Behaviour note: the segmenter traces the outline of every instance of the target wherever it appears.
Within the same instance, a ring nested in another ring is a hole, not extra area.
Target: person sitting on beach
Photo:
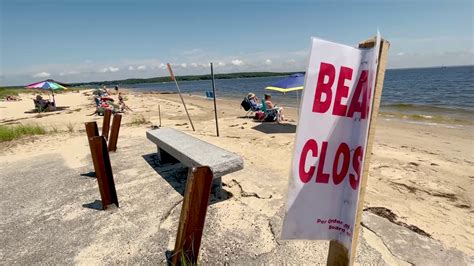
[[[118,96],[119,103],[120,109],[121,111],[126,110],[132,111],[131,108],[130,108],[126,105],[122,96],[122,93],[120,92],[119,91]]]
[[[258,111],[262,109],[262,103],[260,103],[258,97],[253,93],[249,93],[247,97],[251,106],[251,109],[254,111]]]
[[[39,110],[45,110],[51,106],[49,105],[53,105],[52,104],[49,100],[42,99],[44,98],[40,95],[38,95],[36,96],[35,105],[41,109]]]
[[[119,94],[119,90],[118,86],[116,86],[114,87],[115,91],[115,94]]]
[[[279,121],[284,120],[283,107],[278,106],[273,104],[273,103],[271,100],[271,95],[269,94],[264,94],[265,102],[265,103],[267,110],[274,110],[276,111],[278,116],[277,119]]]

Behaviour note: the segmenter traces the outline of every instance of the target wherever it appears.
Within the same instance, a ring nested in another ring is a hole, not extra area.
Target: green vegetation
[[[144,79],[137,78],[120,80],[106,81],[83,83],[79,83],[71,84],[71,86],[84,86],[88,85],[99,86],[113,86],[119,84],[123,85],[130,84],[147,83],[170,82],[171,80],[169,76],[163,77],[156,77]],[[261,77],[278,76],[283,76],[292,74],[297,72],[242,72],[238,73],[215,74],[215,79],[224,79],[247,78]],[[180,81],[205,80],[211,80],[211,74],[207,74],[205,75],[196,75],[176,76],[176,80]]]
[[[31,90],[24,88],[17,87],[13,87],[11,88],[0,88],[0,99],[2,99],[6,97],[7,96],[17,96],[21,93],[32,93],[32,90]]]
[[[0,142],[6,141],[10,141],[24,136],[37,135],[41,135],[46,134],[46,130],[42,127],[38,125],[24,125],[8,126],[0,125]]]
[[[132,120],[131,124],[134,125],[140,125],[148,123],[148,122],[143,115],[137,115],[133,117]]]
[[[75,129],[75,127],[73,123],[69,122],[67,125],[67,131],[71,133],[73,133]]]

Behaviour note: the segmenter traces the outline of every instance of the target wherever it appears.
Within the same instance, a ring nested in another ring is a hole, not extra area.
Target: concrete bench
[[[170,128],[162,128],[147,131],[147,138],[158,146],[158,156],[161,163],[178,161],[190,168],[197,166],[209,166],[214,174],[213,189],[218,185],[219,190],[222,186],[221,177],[227,174],[243,169],[243,159],[238,155],[184,133],[178,130]]]

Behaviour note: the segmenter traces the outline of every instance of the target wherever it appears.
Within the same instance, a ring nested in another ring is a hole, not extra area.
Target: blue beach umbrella
[[[297,74],[293,74],[288,77],[278,81],[270,86],[268,86],[264,89],[270,90],[279,91],[277,92],[285,93],[293,91],[303,90],[304,81],[305,75],[301,73],[295,73]]]
[[[305,74],[301,73],[295,73],[297,74],[293,74],[288,77],[278,81],[270,86],[268,86],[264,89],[269,90],[271,90],[280,92],[284,94],[288,93],[286,92],[296,91],[297,104],[298,114],[299,112],[299,95],[298,91],[304,89],[304,84]]]

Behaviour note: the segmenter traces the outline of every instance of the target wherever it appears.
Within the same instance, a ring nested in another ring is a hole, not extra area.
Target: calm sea
[[[460,67],[452,67],[405,69],[387,70],[385,78],[382,100],[382,111],[384,115],[407,118],[431,120],[435,122],[473,123],[474,119],[474,66],[464,66]],[[259,78],[215,80],[217,97],[241,99],[249,92],[253,92],[262,98],[264,93],[269,93],[263,89],[283,77],[265,77]],[[210,80],[198,81],[179,82],[180,88],[183,93],[205,96],[205,92],[212,90]],[[136,90],[161,92],[166,91],[175,92],[176,88],[173,82],[158,83],[136,84],[129,87]],[[273,91],[272,96],[277,104],[295,107],[297,103],[297,95],[294,91],[285,95]]]

